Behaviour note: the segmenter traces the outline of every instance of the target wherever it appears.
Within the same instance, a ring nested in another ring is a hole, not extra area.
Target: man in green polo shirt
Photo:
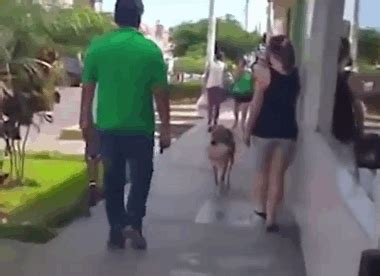
[[[138,32],[143,8],[142,0],[118,0],[115,7],[115,21],[120,28],[93,40],[86,53],[83,75],[83,86],[80,125],[83,130],[91,127],[93,123],[91,108],[94,96],[94,92],[97,84],[96,127],[100,136],[101,157],[104,165],[104,178],[106,209],[110,230],[108,245],[111,248],[124,248],[126,239],[131,239],[134,249],[146,249],[146,241],[142,234],[142,223],[146,210],[146,205],[153,169],[153,158],[155,123],[153,100],[155,98],[158,112],[161,120],[160,131],[160,145],[163,150],[170,146],[169,111],[169,99],[167,91],[167,73],[161,50],[151,41]],[[124,188],[126,177],[126,164],[127,160],[130,168],[131,186],[126,210],[124,206]]]

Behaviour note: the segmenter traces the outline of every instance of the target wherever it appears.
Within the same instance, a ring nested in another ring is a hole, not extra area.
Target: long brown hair
[[[295,51],[293,46],[290,40],[284,35],[278,35],[270,38],[268,47],[268,51],[267,53],[268,55],[272,55],[277,59],[279,60],[282,65],[283,69],[288,73],[291,73],[292,71],[295,67]]]

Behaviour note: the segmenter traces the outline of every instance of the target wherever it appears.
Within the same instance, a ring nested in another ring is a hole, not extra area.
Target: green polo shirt
[[[140,133],[149,135],[153,135],[155,130],[155,119],[153,103],[153,88],[156,86],[167,86],[167,71],[161,50],[154,42],[146,38],[139,32],[132,28],[121,28],[93,40],[86,53],[82,78],[83,83],[97,83],[96,115],[96,125],[98,129],[103,130],[120,131],[124,133]]]

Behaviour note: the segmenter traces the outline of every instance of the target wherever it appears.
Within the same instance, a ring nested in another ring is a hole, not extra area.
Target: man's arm
[[[96,83],[84,83],[82,89],[81,105],[80,116],[80,125],[81,129],[85,129],[90,127],[93,125],[92,106],[96,87]]]
[[[83,129],[91,127],[93,125],[92,106],[96,87],[97,81],[97,75],[96,64],[94,56],[89,50],[85,57],[83,72],[82,77],[82,94],[81,101],[80,122],[80,127]]]
[[[169,146],[171,138],[170,131],[170,107],[168,86],[167,77],[167,68],[163,58],[161,52],[159,52],[152,62],[151,69],[152,92],[153,92],[159,116],[161,123],[160,130],[160,134],[161,148],[163,149]]]
[[[161,123],[161,126],[165,128],[169,128],[170,126],[170,109],[169,94],[166,88],[158,86],[154,88],[154,95],[156,103],[157,109]]]

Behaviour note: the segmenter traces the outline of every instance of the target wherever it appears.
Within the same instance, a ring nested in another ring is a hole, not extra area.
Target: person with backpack
[[[249,103],[251,102],[253,95],[253,88],[254,86],[253,81],[252,74],[247,68],[247,61],[243,58],[238,60],[238,65],[235,77],[235,82],[233,85],[231,92],[235,102],[234,107],[234,112],[235,120],[233,128],[236,128],[239,122],[239,116],[241,113],[241,128],[244,133],[244,128],[246,121],[248,111]]]

